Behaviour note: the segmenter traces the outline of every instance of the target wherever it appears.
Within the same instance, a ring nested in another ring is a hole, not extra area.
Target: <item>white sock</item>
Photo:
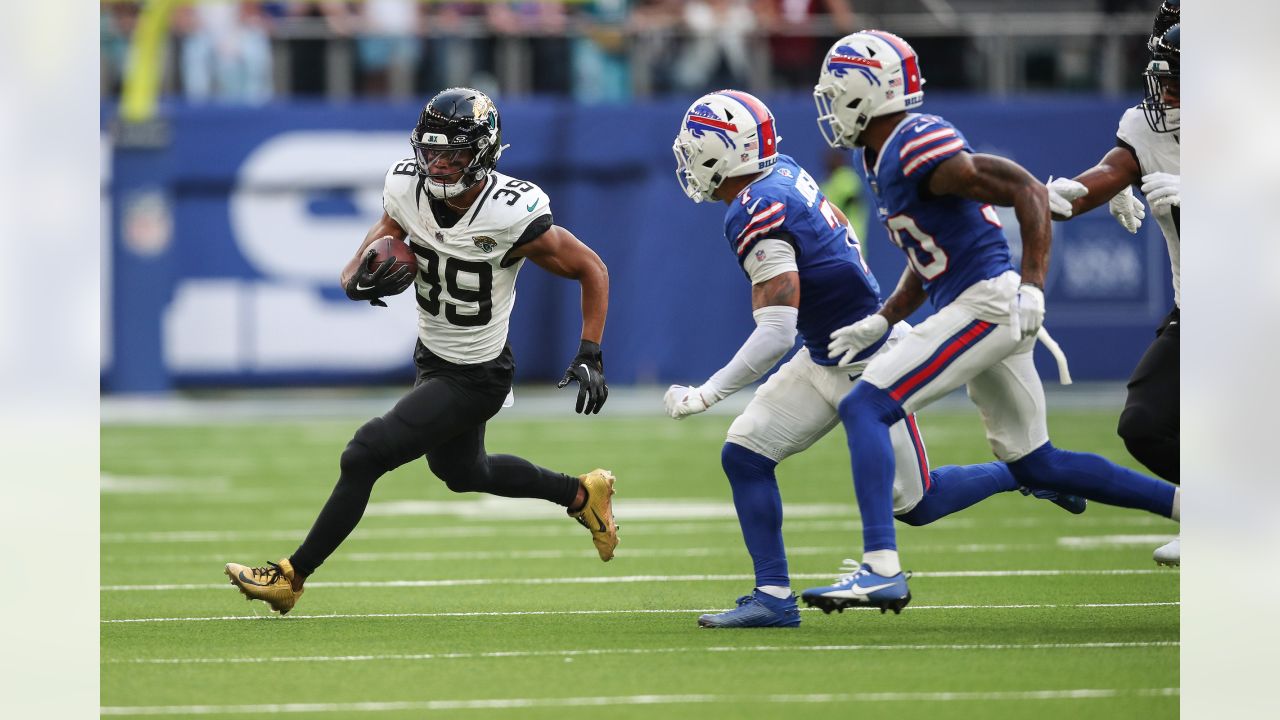
[[[901,573],[901,568],[897,550],[878,550],[863,553],[862,563],[870,566],[873,572],[882,576],[891,577]]]
[[[759,586],[757,589],[766,594],[779,599],[786,599],[790,597],[792,593],[789,586]]]
[[[1171,519],[1180,523],[1180,487],[1175,489],[1175,492],[1172,505]]]

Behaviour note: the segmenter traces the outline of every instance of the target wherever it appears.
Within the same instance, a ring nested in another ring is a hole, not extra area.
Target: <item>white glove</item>
[[[1039,288],[1030,284],[1022,284],[1013,303],[1013,331],[1015,339],[1022,339],[1036,335],[1043,323],[1045,312],[1045,303],[1043,291]]]
[[[852,363],[855,356],[884,336],[889,327],[886,317],[877,313],[868,316],[850,325],[837,329],[830,334],[831,341],[828,346],[828,357],[839,358],[837,365],[846,366]]]
[[[708,403],[698,388],[679,385],[671,385],[664,395],[664,402],[667,414],[674,419],[679,420],[691,415],[703,412],[714,403]]]
[[[1143,176],[1141,189],[1153,209],[1165,205],[1180,206],[1180,176],[1161,172],[1156,172]]]
[[[1067,219],[1073,216],[1072,202],[1088,194],[1088,188],[1075,180],[1065,178],[1054,179],[1051,175],[1049,180],[1046,184],[1050,209],[1053,216],[1059,219]]]
[[[1123,190],[1115,195],[1109,202],[1109,211],[1122,227],[1132,234],[1136,233],[1146,215],[1142,202],[1136,198],[1130,186],[1126,186]]]

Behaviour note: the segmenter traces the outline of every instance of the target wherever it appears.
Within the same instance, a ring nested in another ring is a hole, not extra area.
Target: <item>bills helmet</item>
[[[824,57],[819,79],[813,93],[818,112],[818,124],[828,144],[835,148],[853,148],[859,136],[872,118],[910,109],[922,104],[924,79],[921,74],[916,53],[902,38],[887,32],[870,30],[853,33],[836,42]]]
[[[495,167],[502,152],[500,119],[496,106],[483,92],[469,88],[450,88],[438,93],[424,106],[411,136],[411,143],[415,154],[417,171],[430,195],[437,198],[454,197],[486,178]]]
[[[1180,24],[1173,24],[1158,38],[1150,42],[1151,58],[1144,73],[1147,88],[1146,95],[1141,106],[1148,124],[1157,133],[1174,132],[1180,128],[1179,107]]]
[[[686,195],[696,202],[713,199],[714,192],[726,178],[771,170],[777,159],[777,146],[781,139],[776,133],[773,113],[759,99],[745,92],[734,90],[721,90],[703,96],[696,100],[684,114],[673,148],[677,164],[676,174]]]

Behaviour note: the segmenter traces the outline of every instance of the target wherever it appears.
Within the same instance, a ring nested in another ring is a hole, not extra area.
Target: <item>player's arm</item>
[[[742,388],[758,380],[788,352],[795,342],[800,296],[799,276],[797,269],[788,269],[754,283],[752,287],[752,306],[756,327],[730,361],[701,385],[696,387],[672,385],[663,398],[668,414],[676,420],[703,411]],[[785,242],[775,241],[768,253],[785,255],[790,248]],[[780,269],[776,265],[757,271],[760,275],[769,275]],[[795,268],[793,253],[789,259],[789,267]]]
[[[370,229],[352,257],[343,268],[340,274],[340,284],[351,300],[369,300],[371,304],[386,307],[378,298],[398,294],[406,289],[414,281],[415,273],[407,268],[390,272],[395,259],[389,258],[371,272],[367,266],[370,247],[376,239],[389,235],[402,242],[407,236],[407,232],[384,211],[381,217]]]
[[[1022,247],[1021,285],[1011,307],[1010,325],[1016,334],[1024,338],[1036,335],[1043,323],[1045,308],[1043,289],[1048,267],[1052,236],[1047,188],[1021,166],[1007,159],[993,155],[958,153],[936,166],[928,180],[927,190],[936,195],[956,195],[980,202],[1014,208],[1021,229]]]
[[[583,320],[579,350],[557,387],[564,387],[572,380],[577,380],[579,387],[576,408],[577,412],[585,414],[598,413],[608,396],[603,369],[601,343],[608,307],[609,279],[607,267],[597,254],[566,229],[557,225],[552,226],[532,241],[515,247],[509,254],[509,258],[527,258],[540,267],[560,277],[578,281],[581,287],[581,309]]]
[[[914,312],[923,304],[927,297],[920,278],[909,265],[904,270],[897,286],[877,313],[885,318],[887,326],[891,326],[900,321],[904,320]]]
[[[1111,200],[1114,196],[1140,180],[1141,171],[1132,151],[1124,147],[1115,147],[1108,152],[1095,166],[1075,177],[1074,181],[1084,185],[1088,193],[1072,201],[1072,217],[1089,211]]]
[[[1034,285],[1042,289],[1046,275],[1052,238],[1047,191],[1044,185],[1018,164],[997,155],[956,153],[935,167],[928,179],[927,190],[934,195],[956,195],[984,203],[1013,208],[1021,229],[1023,249],[1021,274],[1023,283]]]
[[[908,266],[904,271],[897,286],[878,312],[863,318],[852,324],[832,331],[827,349],[829,357],[836,359],[838,365],[845,366],[851,364],[858,355],[883,337],[893,325],[907,317],[922,305],[926,298],[921,278]]]

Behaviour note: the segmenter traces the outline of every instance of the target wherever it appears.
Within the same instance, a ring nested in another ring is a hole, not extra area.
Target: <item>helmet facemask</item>
[[[1149,43],[1152,53],[1152,58],[1143,74],[1147,91],[1141,106],[1149,127],[1156,133],[1176,132],[1180,127],[1179,109],[1180,105],[1180,25],[1174,24],[1160,38],[1152,38]]]
[[[824,139],[833,148],[854,148],[858,137],[870,121],[870,115],[858,109],[868,107],[869,97],[858,97],[846,92],[837,84],[824,76],[823,81],[814,88],[813,95],[818,114],[817,121]]]
[[[424,187],[433,198],[442,199],[456,197],[472,187],[487,176],[487,170],[480,166],[480,155],[469,145],[432,144],[411,138],[418,175],[425,180]]]
[[[1152,60],[1143,74],[1147,89],[1146,95],[1141,106],[1148,124],[1153,131],[1159,133],[1175,132],[1180,128],[1179,109],[1180,105],[1177,101],[1180,92],[1179,79],[1170,69],[1168,61]]]
[[[414,150],[417,172],[430,196],[443,199],[458,196],[485,179],[494,168],[502,152],[500,122],[496,108],[488,97],[479,91],[467,88],[451,88],[438,94],[423,108],[410,140]]]

